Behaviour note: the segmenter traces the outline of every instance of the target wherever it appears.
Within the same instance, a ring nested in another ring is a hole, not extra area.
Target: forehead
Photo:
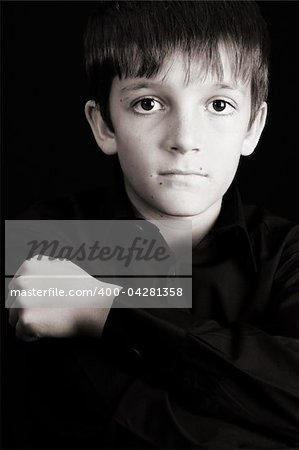
[[[244,93],[249,90],[250,81],[249,77],[237,72],[235,68],[235,63],[225,48],[219,48],[219,57],[216,63],[210,62],[205,59],[195,55],[191,57],[180,52],[176,52],[166,57],[158,71],[153,75],[149,77],[124,77],[120,79],[121,89],[124,92],[128,90],[136,90],[144,88],[149,88],[157,86],[173,88],[182,88],[190,86],[196,86],[225,88],[235,90]]]

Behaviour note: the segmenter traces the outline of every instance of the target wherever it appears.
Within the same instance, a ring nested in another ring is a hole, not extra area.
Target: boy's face
[[[238,166],[240,155],[252,153],[263,128],[265,118],[266,106],[262,108],[252,128],[248,129],[251,112],[250,85],[236,84],[231,76],[227,58],[223,54],[224,76],[221,82],[209,75],[203,80],[191,71],[190,81],[186,82],[186,68],[184,58],[178,53],[157,76],[150,78],[138,78],[114,79],[111,90],[110,101],[110,113],[115,132],[110,137],[109,153],[117,152],[124,175],[126,188],[130,197],[136,198],[156,212],[173,216],[195,216],[201,214],[221,201],[222,197],[232,182]],[[101,146],[105,152],[105,142]]]

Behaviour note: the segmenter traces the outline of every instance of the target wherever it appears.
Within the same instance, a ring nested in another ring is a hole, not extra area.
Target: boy
[[[241,155],[248,156],[254,151],[265,124],[267,109],[267,33],[256,6],[251,2],[103,2],[91,18],[86,35],[86,60],[93,98],[86,105],[86,115],[98,145],[106,155],[118,154],[125,184],[118,188],[116,195],[89,198],[89,208],[84,197],[80,196],[55,204],[43,205],[32,218],[111,219],[140,217],[148,220],[166,218],[192,221],[193,262],[193,304],[191,310],[173,309],[120,309],[107,307],[94,310],[63,309],[46,311],[25,307],[11,310],[11,323],[16,326],[18,335],[23,338],[72,336],[81,323],[90,335],[101,336],[102,355],[90,359],[74,346],[74,352],[89,381],[94,384],[101,419],[107,428],[100,437],[92,426],[88,436],[95,434],[93,445],[100,447],[126,447],[142,445],[148,448],[284,448],[299,446],[299,350],[298,345],[299,329],[298,228],[255,208],[243,208],[233,182]],[[21,268],[16,279],[20,287],[25,283],[23,275],[38,275],[39,265],[32,261]],[[121,297],[114,299],[114,307],[124,301]],[[53,261],[47,264],[51,274]]]

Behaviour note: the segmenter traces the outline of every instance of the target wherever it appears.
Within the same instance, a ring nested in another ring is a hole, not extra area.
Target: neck
[[[196,246],[208,233],[216,222],[220,212],[222,201],[222,197],[206,210],[196,215],[183,217],[170,215],[164,213],[154,208],[137,195],[135,191],[125,182],[125,188],[128,196],[134,208],[136,217],[140,217],[153,222],[158,222],[158,226],[165,239],[171,247],[180,240],[186,239],[186,233],[190,234],[190,226],[186,226],[186,221],[190,223],[191,221],[192,237],[192,247]]]

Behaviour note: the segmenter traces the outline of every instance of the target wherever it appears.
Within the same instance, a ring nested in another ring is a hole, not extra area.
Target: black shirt
[[[221,213],[213,229],[193,251],[193,309],[111,309],[104,330],[101,344],[119,372],[115,386],[108,389],[116,421],[154,447],[166,448],[295,448],[299,443],[299,227],[258,208],[243,206],[236,188],[232,186],[224,197]],[[113,192],[99,191],[67,197],[59,201],[45,203],[26,215],[31,219],[133,219],[134,213],[123,188]],[[114,301],[120,303],[125,300],[120,297]],[[87,369],[89,376],[95,378],[91,371]]]

